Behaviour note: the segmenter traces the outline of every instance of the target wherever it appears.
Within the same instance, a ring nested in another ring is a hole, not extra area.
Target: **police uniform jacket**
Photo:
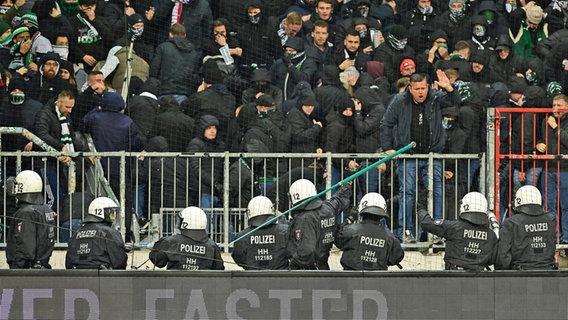
[[[235,243],[234,249],[232,256],[235,262],[245,270],[273,270],[288,269],[289,259],[286,249],[286,242],[288,238],[288,229],[286,225],[274,223],[259,229],[246,237]],[[251,231],[254,227],[250,226],[238,234],[237,238]]]
[[[221,255],[220,249],[214,241],[210,239],[203,230],[201,236],[195,236],[191,237],[187,235],[181,234],[165,237],[156,242],[152,250],[149,255],[150,260],[159,268],[166,266],[168,270],[224,270],[224,264]],[[182,230],[185,232],[190,230]]]
[[[341,259],[341,264],[345,270],[387,270],[389,265],[397,265],[404,257],[404,252],[397,238],[391,233],[374,221],[366,221],[364,220],[359,223],[351,224],[342,224],[338,232],[335,242],[336,246],[343,251]]]
[[[543,269],[548,270],[555,269],[556,220],[555,216],[549,213],[535,216],[519,213],[504,220],[499,232],[500,237],[498,248],[498,257],[496,263],[496,269],[512,269],[535,270]]]
[[[328,260],[331,248],[333,245],[337,228],[335,220],[337,215],[349,205],[351,193],[352,184],[344,184],[336,193],[333,197],[322,202],[320,206],[313,210],[299,209],[292,213],[292,219],[289,225],[289,240],[287,245],[287,249],[291,257],[290,265],[290,269],[310,269],[329,270]],[[312,201],[320,201],[316,199]]]
[[[465,220],[460,219],[456,220],[449,220],[439,219],[433,220],[426,210],[423,209],[418,212],[423,230],[446,239],[445,255],[444,259],[446,266],[451,265],[468,270],[480,271],[484,268],[495,263],[497,248],[497,235],[486,225],[477,225]]]
[[[38,268],[51,268],[49,261],[53,250],[55,238],[55,212],[49,207],[45,205],[37,205],[25,203],[14,213],[11,222],[7,241],[6,254],[7,262],[11,269]]]
[[[104,222],[86,222],[72,237],[69,242],[66,257],[65,264],[67,269],[125,269],[127,265],[127,255],[124,248],[124,243],[119,232]]]

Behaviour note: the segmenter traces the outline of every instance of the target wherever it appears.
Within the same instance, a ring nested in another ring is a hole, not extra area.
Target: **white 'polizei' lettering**
[[[325,228],[332,227],[335,225],[335,217],[330,218],[321,220],[321,228]]]
[[[360,244],[362,244],[377,247],[384,247],[385,245],[385,241],[384,239],[369,237],[365,236],[361,236],[360,239]]]
[[[205,246],[196,245],[184,244],[180,244],[180,252],[186,252],[200,254],[204,255],[205,254],[206,248]]]
[[[537,232],[548,231],[548,224],[545,222],[541,223],[527,224],[525,224],[525,231],[528,232]]]
[[[252,244],[273,244],[277,241],[275,241],[275,236],[273,235],[253,235],[252,237],[251,235],[250,242]]]
[[[488,236],[487,231],[476,230],[464,229],[464,235],[463,233],[464,238],[474,239],[483,240],[487,240],[488,238]]]
[[[76,235],[76,239],[89,238],[94,238],[96,235],[97,231],[95,230],[80,230],[82,231],[78,231]]]

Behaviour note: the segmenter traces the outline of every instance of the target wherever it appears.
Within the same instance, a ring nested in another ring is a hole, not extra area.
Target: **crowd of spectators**
[[[371,153],[387,151],[400,144],[396,121],[386,125],[383,116],[407,99],[412,105],[428,104],[430,100],[419,101],[416,84],[426,80],[430,99],[443,94],[451,96],[452,108],[435,107],[437,116],[427,115],[431,133],[438,132],[442,135],[422,142],[428,144],[414,153],[428,152],[477,154],[485,151],[486,107],[552,107],[552,98],[568,92],[568,1],[555,0],[418,0],[404,1],[384,0],[174,0],[4,0],[0,6],[0,81],[2,100],[2,126],[27,127],[60,151],[85,150],[73,132],[89,132],[99,136],[94,146],[105,151],[150,149],[165,152],[238,152]],[[558,142],[552,151],[547,140],[562,128],[563,111],[534,117],[535,135],[529,140],[527,132],[515,136],[526,123],[512,114],[501,134],[503,153],[565,154],[566,145]],[[183,166],[198,171],[184,189],[199,193],[193,200],[211,207],[220,204],[223,178],[218,163],[201,161]],[[513,190],[500,190],[503,198],[525,183],[544,185],[535,161],[508,161],[499,172],[512,179]],[[445,180],[458,179],[457,199],[478,187],[479,161],[469,166],[445,166],[438,178]],[[244,168],[274,178],[277,167],[288,168],[310,164],[315,159],[295,162],[273,159],[244,162]],[[360,163],[353,157],[332,162],[332,182],[337,182],[347,173],[369,165],[372,159]],[[395,171],[382,164],[362,186],[362,193],[377,192],[380,175]],[[3,145],[3,150],[31,150],[33,146],[18,137]],[[441,217],[441,187],[435,186],[435,214]],[[412,125],[410,136],[429,133]],[[124,139],[122,144],[111,143],[118,131]],[[56,122],[41,122],[47,113],[43,107]],[[562,205],[565,220],[568,227],[568,208]],[[561,190],[567,179],[556,179]],[[384,141],[387,129],[394,141]],[[525,143],[517,152],[508,148]],[[554,99],[564,107],[568,99]],[[558,171],[550,174],[564,175],[562,164]],[[113,90],[121,95],[105,98]],[[114,123],[124,129],[107,127]]]

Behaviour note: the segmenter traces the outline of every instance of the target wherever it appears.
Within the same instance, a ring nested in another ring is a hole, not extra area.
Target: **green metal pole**
[[[299,204],[276,216],[250,231],[231,242],[232,245],[237,242],[251,234],[255,232],[259,229],[265,226],[270,224],[282,216],[287,214],[299,208],[324,194],[355,179],[360,176],[373,169],[377,166],[385,162],[389,161],[398,155],[407,151],[415,147],[416,143],[412,142],[406,146],[383,158],[368,166],[360,171],[358,171],[328,188],[309,198],[304,200]]]

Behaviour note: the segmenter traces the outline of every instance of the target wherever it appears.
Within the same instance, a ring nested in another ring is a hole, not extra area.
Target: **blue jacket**
[[[412,109],[413,105],[412,96],[408,90],[395,95],[388,107],[386,112],[381,121],[380,125],[381,141],[381,146],[383,150],[397,150],[409,144],[411,140]],[[446,139],[446,133],[442,126],[443,117],[442,112],[443,108],[459,104],[460,100],[459,96],[454,89],[453,93],[448,93],[430,89],[427,97],[424,103],[427,111],[428,119],[430,126],[430,151],[436,153],[442,152],[444,148]]]
[[[136,151],[140,151],[144,148],[142,141],[139,137],[135,123],[130,117],[124,114],[120,113],[121,110],[106,107],[100,111],[99,108],[92,109],[83,119],[86,132],[91,134],[96,148],[98,152],[113,151],[125,151],[129,152]],[[110,159],[110,175],[116,175],[120,174],[119,157],[114,157]],[[102,163],[107,171],[107,161],[101,160]],[[127,173],[128,169],[129,161],[127,161]]]

